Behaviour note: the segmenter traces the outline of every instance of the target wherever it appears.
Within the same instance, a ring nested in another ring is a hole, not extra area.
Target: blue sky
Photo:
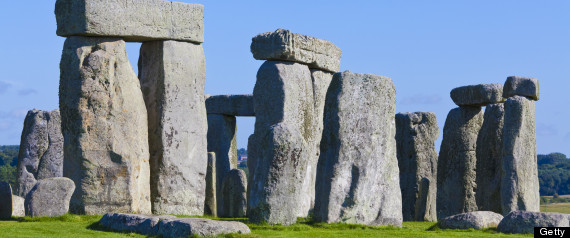
[[[503,83],[510,74],[539,78],[541,98],[536,105],[537,141],[539,153],[561,152],[570,155],[570,99],[567,95],[570,87],[570,1],[561,0],[539,1],[506,0],[500,1],[318,1],[249,1],[183,1],[205,4],[205,49],[207,68],[206,94],[237,94],[252,93],[258,69],[262,62],[253,59],[249,49],[252,36],[281,28],[331,41],[342,49],[341,71],[348,70],[360,73],[371,73],[391,77],[397,89],[397,112],[431,111],[436,113],[440,129],[440,137],[435,145],[439,148],[445,119],[449,110],[455,107],[449,96],[450,89],[461,86],[484,83]],[[35,1],[4,1],[0,9],[1,45],[0,75],[0,144],[19,144],[22,127],[26,112],[33,108],[49,110],[58,108],[59,62],[64,39],[55,34],[54,0]],[[238,148],[246,147],[248,137],[253,131],[254,118],[238,118]],[[136,70],[139,44],[130,43],[127,47],[130,60]]]

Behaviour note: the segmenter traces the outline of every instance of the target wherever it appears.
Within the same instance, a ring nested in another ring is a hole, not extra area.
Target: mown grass
[[[570,203],[553,203],[551,204],[547,204],[546,209],[547,212],[554,212],[570,214]],[[545,208],[544,204],[540,206],[541,211],[544,212],[545,210]]]
[[[489,229],[481,231],[473,230],[440,230],[434,222],[404,222],[403,227],[376,227],[363,225],[314,223],[309,220],[301,219],[295,224],[287,226],[248,223],[246,219],[227,219],[206,217],[221,220],[232,220],[245,222],[253,232],[247,235],[241,234],[229,234],[221,237],[255,237],[355,237],[359,238],[374,237],[485,237],[532,237],[532,234],[524,235],[516,235],[497,233],[495,229]],[[0,237],[71,237],[75,238],[84,237],[146,237],[139,234],[110,232],[97,224],[101,216],[65,215],[61,217],[47,218],[19,218],[6,221],[0,221]]]

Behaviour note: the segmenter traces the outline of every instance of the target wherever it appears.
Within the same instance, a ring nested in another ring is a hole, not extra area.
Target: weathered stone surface
[[[289,30],[277,29],[276,31],[263,33],[252,38],[251,51],[255,59],[260,60],[268,60],[291,61],[306,64],[311,68],[324,70],[331,72],[338,72],[340,66],[341,50],[331,42],[325,40],[290,32]]]
[[[526,211],[513,211],[504,217],[500,223],[497,228],[498,231],[504,233],[534,233],[534,227],[570,227],[570,215],[566,214],[556,213],[530,212]]]
[[[99,220],[99,224],[110,229],[118,231],[124,231],[133,232],[145,235],[151,236],[155,236],[159,234],[159,227],[158,225],[161,220],[168,219],[176,219],[176,217],[171,215],[149,215],[131,214],[111,213],[107,213]]]
[[[75,184],[71,179],[63,177],[57,177],[39,180],[26,196],[25,201],[25,205],[26,215],[34,217],[38,217],[49,216],[47,217],[61,216],[65,214],[69,211],[70,200],[75,188]]]
[[[244,95],[206,95],[206,109],[208,114],[222,114],[232,116],[255,116],[253,104],[253,94],[246,94]]]
[[[501,200],[502,214],[506,215],[513,211],[521,210],[538,212],[540,203],[539,187],[537,163],[536,138],[535,113],[535,108],[534,101],[521,96],[513,96],[506,101],[504,106],[505,110],[503,134],[502,168],[501,187]]]
[[[267,61],[260,68],[257,74],[257,81],[253,92],[256,117],[254,134],[249,138],[248,149],[248,168],[250,172],[248,184],[248,216],[251,222],[265,221],[271,224],[294,224],[302,210],[307,210],[310,205],[310,200],[302,200],[301,196],[303,183],[307,174],[307,163],[311,160],[310,156],[315,156],[314,139],[315,124],[313,94],[310,71],[306,65],[296,63],[279,61]]]
[[[217,189],[216,176],[216,156],[214,152],[208,152],[208,164],[206,176],[206,185],[205,204],[204,211],[205,215],[217,216],[217,197],[216,193]]]
[[[455,88],[450,92],[450,95],[455,104],[459,106],[484,106],[488,104],[500,103],[504,101],[503,94],[503,85],[499,84],[481,84],[477,85],[472,85]]]
[[[237,161],[236,122],[236,116],[231,116],[219,114],[207,114],[208,126],[207,138],[208,142],[207,145],[208,151],[216,153],[216,183],[217,201],[218,215],[220,215],[223,197],[222,192],[222,184],[231,170],[237,168]]]
[[[0,219],[9,219],[12,215],[12,211],[13,205],[12,198],[13,200],[11,185],[7,182],[0,181]]]
[[[534,78],[523,77],[515,76],[509,76],[504,84],[503,95],[504,98],[508,98],[516,95],[519,96],[525,96],[530,98],[534,100],[539,100],[539,84],[538,79]]]
[[[467,229],[472,228],[478,230],[488,228],[497,227],[503,218],[500,214],[488,211],[476,211],[472,212],[464,213],[447,217],[439,221],[440,228],[445,229]]]
[[[63,177],[63,136],[61,130],[61,119],[59,110],[47,111],[42,111],[35,109],[28,112],[24,122],[18,158],[18,183],[17,194],[21,196],[25,197],[35,184],[37,180],[54,177]]]
[[[439,134],[439,130],[435,113],[429,112],[416,112],[412,113],[400,113],[396,114],[396,133],[397,153],[398,163],[400,171],[400,187],[402,194],[402,208],[404,221],[436,221],[436,199],[437,161],[438,157],[434,144]]]
[[[477,188],[476,199],[478,210],[485,211],[491,211],[497,213],[502,213],[501,204],[501,182],[502,160],[503,137],[504,115],[504,104],[488,104],[484,113],[484,120],[477,139],[476,152],[476,180]]]
[[[390,78],[371,74],[362,74],[347,71],[335,74],[327,93],[324,120],[324,130],[320,146],[321,150],[318,165],[314,214],[316,220],[322,222],[339,222],[375,225],[391,225],[402,226],[402,204],[399,180],[399,171],[396,153],[395,126],[395,113],[396,93],[395,88]]]
[[[77,35],[86,36],[119,37],[127,41],[173,40],[194,42],[199,43],[204,42],[204,5],[157,0],[109,0],[105,1],[97,0],[57,0],[55,10],[57,25],[57,34],[64,37]]]
[[[234,233],[249,234],[250,230],[248,226],[243,223],[234,221],[221,221],[198,218],[183,218],[181,219],[169,219],[161,220],[159,226],[159,235],[165,238],[176,237],[189,237],[194,236],[211,237],[225,234]]]
[[[448,115],[444,126],[443,137],[439,155],[437,173],[437,217],[440,219],[453,215],[477,210],[475,194],[476,190],[476,145],[478,134],[483,123],[483,112],[480,107],[460,107],[451,110]]]
[[[247,179],[246,175],[244,171],[240,169],[232,169],[228,174],[225,179],[223,183],[222,190],[222,196],[221,217],[245,217],[247,209]]]
[[[59,95],[59,100],[64,140],[64,165],[63,174],[74,181],[77,187],[71,200],[70,209],[71,213],[88,214],[103,214],[110,211],[121,212],[150,213],[149,163],[147,114],[139,81],[128,60],[123,39],[80,37],[74,36],[65,41],[60,67],[61,73]]]
[[[153,41],[143,43],[140,50],[139,67],[139,77],[146,107],[148,112],[151,179],[151,198],[153,214],[171,214],[202,215],[204,211],[205,191],[206,187],[205,180],[207,165],[207,134],[208,128],[204,97],[204,89],[206,77],[206,67],[203,49],[201,45],[192,43],[173,41]]]
[[[12,216],[17,217],[24,217],[25,215],[25,199],[19,196],[13,195],[12,198]]]

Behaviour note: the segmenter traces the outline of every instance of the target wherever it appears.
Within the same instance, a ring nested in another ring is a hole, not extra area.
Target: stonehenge
[[[26,196],[25,201],[25,211],[27,216],[36,217],[48,216],[52,217],[57,216],[61,216],[65,214],[69,211],[69,206],[71,197],[75,189],[75,184],[71,179],[63,177],[56,177],[54,178],[50,178],[39,180]]]
[[[216,180],[216,154],[213,152],[208,152],[208,160],[206,178],[206,188],[205,195],[204,214],[206,215],[213,216],[217,216],[217,200],[216,191],[217,193],[216,185],[217,187]]]
[[[28,112],[24,121],[24,128],[23,128],[18,157],[18,176],[16,192],[19,196],[24,197],[34,186],[38,180],[54,177],[63,177],[63,136],[61,130],[61,119],[59,110],[45,111],[35,109]]]
[[[221,211],[220,217],[229,217],[233,218],[240,217],[245,217],[247,209],[247,179],[246,175],[244,171],[240,169],[232,169],[226,177],[223,182],[222,189],[222,199],[220,211]]]
[[[12,190],[11,185],[7,182],[0,182],[0,219],[9,219],[12,215],[12,208],[13,210],[12,203],[13,205],[12,198]]]

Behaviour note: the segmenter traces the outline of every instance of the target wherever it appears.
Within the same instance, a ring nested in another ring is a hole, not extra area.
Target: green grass
[[[220,220],[231,220],[244,222],[251,228],[252,234],[245,235],[237,234],[230,234],[222,237],[355,237],[359,238],[374,237],[495,237],[532,237],[532,234],[526,235],[514,235],[498,233],[493,229],[489,229],[481,231],[473,230],[441,230],[432,222],[404,222],[403,227],[376,227],[363,225],[314,223],[304,219],[299,219],[298,223],[290,226],[259,224],[249,224],[246,219],[229,219],[213,218]],[[146,237],[139,234],[110,232],[96,223],[102,216],[65,215],[61,217],[28,218],[30,217],[12,219],[7,221],[0,221],[0,237],[71,237],[75,238],[86,237]]]
[[[554,212],[570,214],[570,203],[553,203],[551,204],[547,204],[546,211],[549,212]],[[545,210],[544,204],[540,206],[540,209],[543,213]]]

